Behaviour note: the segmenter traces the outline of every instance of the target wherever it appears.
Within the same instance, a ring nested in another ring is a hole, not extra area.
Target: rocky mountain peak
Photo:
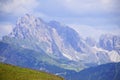
[[[111,36],[102,36],[100,39],[99,43],[100,47],[97,47],[96,44],[97,44],[93,39],[89,38],[85,40],[73,29],[68,26],[62,24],[56,21],[51,21],[48,23],[45,22],[41,19],[28,14],[27,14],[19,19],[18,19],[17,23],[11,34],[6,37],[3,38],[3,41],[7,42],[11,44],[15,44],[18,46],[33,50],[38,51],[38,52],[42,50],[43,51],[51,57],[55,59],[65,59],[76,62],[82,64],[82,66],[87,66],[85,65],[93,63],[91,64],[105,63],[115,61],[119,61],[120,59],[119,54],[116,52],[119,52],[120,46],[116,44],[118,44],[120,40],[120,38],[118,37],[114,37],[110,35]],[[118,58],[116,59],[112,58],[111,55],[112,52],[115,57],[118,56]],[[72,64],[71,62],[71,66],[73,66]],[[113,49],[114,48],[116,49]]]
[[[37,18],[29,14],[25,14],[24,16],[18,19],[16,26],[18,27],[19,24],[19,27],[34,27],[41,26],[44,22],[41,18]]]
[[[35,39],[35,35],[38,37],[40,37],[41,32],[42,34],[42,35],[48,32],[47,29],[48,29],[48,25],[46,25],[44,21],[42,19],[38,18],[35,17],[29,14],[25,14],[24,16],[18,19],[14,29],[13,28],[13,32],[8,36],[14,37],[25,38],[29,38],[27,37],[31,38],[29,37],[33,38],[34,37]]]

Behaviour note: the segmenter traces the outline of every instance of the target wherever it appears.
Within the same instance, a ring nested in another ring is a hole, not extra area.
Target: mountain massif
[[[76,73],[84,69],[91,67],[97,66],[103,64],[114,62],[120,62],[120,35],[115,35],[105,34],[101,35],[101,36],[98,42],[89,37],[85,39],[84,39],[73,29],[56,21],[51,21],[47,23],[41,19],[28,14],[26,14],[26,15],[18,19],[18,20],[12,32],[8,35],[4,36],[0,42],[0,61],[2,62],[11,64],[23,67],[32,68],[32,69],[41,70],[65,77],[68,73]],[[71,78],[68,79],[71,80]]]

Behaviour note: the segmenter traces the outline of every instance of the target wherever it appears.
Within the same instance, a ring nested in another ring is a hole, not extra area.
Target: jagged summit
[[[35,38],[35,36],[38,37],[40,37],[41,32],[43,34],[47,32],[47,30],[46,30],[48,27],[44,22],[42,19],[34,17],[34,16],[27,14],[24,15],[24,16],[18,19],[17,24],[16,23],[14,30],[13,28],[13,32],[8,36],[20,38]]]
[[[17,27],[19,24],[22,28],[22,26],[26,27],[23,25],[27,24],[27,27],[35,27],[39,26],[43,23],[45,22],[40,18],[37,18],[29,14],[25,14],[23,17],[19,18],[17,22]]]

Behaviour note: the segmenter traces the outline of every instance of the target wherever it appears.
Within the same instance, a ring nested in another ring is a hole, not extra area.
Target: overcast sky
[[[100,33],[105,33],[109,32],[115,34],[119,34],[120,32],[120,4],[119,6],[120,0],[0,0],[0,37],[11,32],[12,28],[16,22],[18,18],[22,16],[27,13],[31,14],[37,17],[41,17],[44,21],[56,20],[62,23],[70,26],[78,31],[81,35],[90,36],[94,37],[94,36],[102,34]]]

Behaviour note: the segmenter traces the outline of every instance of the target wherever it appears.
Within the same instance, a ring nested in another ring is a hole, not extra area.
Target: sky
[[[61,22],[61,23],[69,26],[76,30],[80,35],[85,37],[89,36],[93,37],[97,37],[104,33],[117,34],[119,35],[120,31],[120,4],[119,6],[120,0],[0,0],[0,38],[5,35],[10,33],[15,25],[18,18],[23,16],[27,13],[31,14],[37,17],[39,17],[46,21],[56,20],[57,21]]]

